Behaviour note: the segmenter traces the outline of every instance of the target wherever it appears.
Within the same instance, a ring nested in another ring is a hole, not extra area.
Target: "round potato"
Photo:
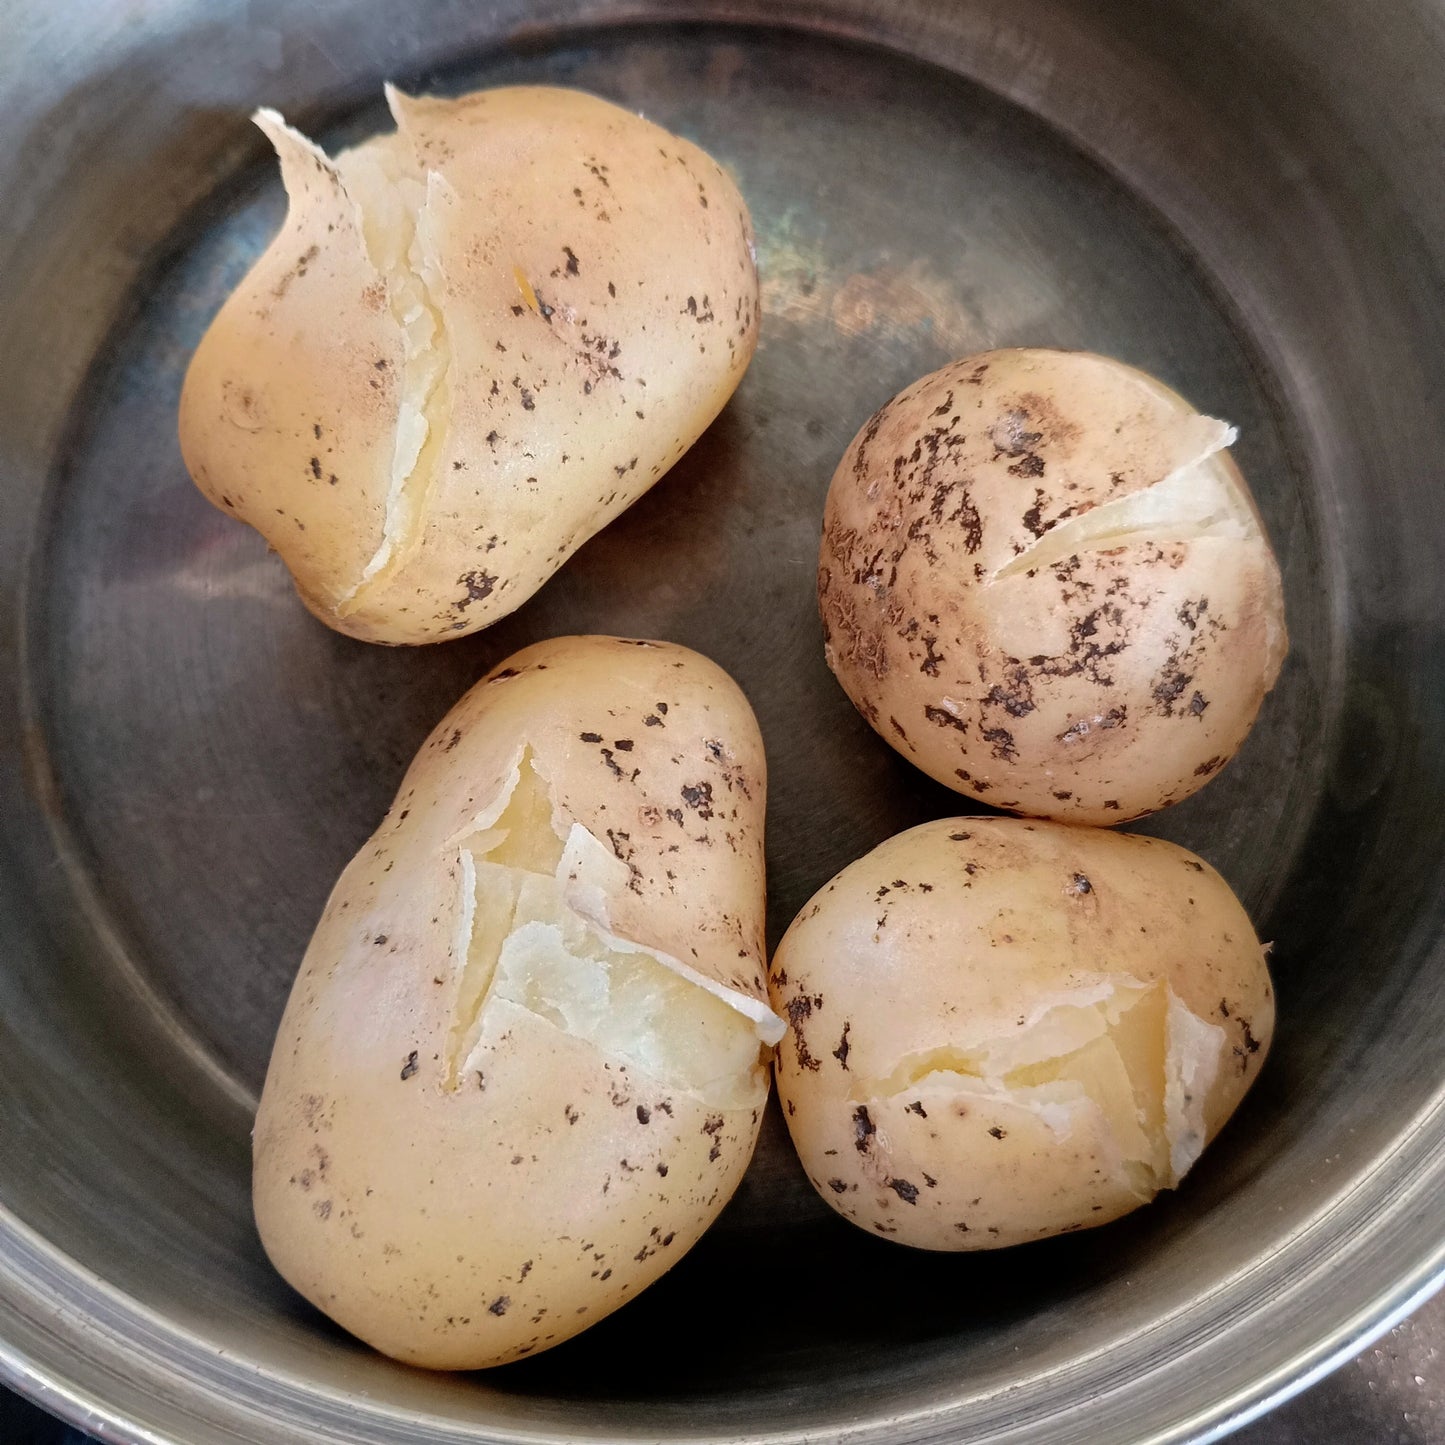
[[[754,349],[760,307],[749,216],[733,182],[704,152],[640,117],[584,93],[517,86],[442,101],[386,92],[398,129],[330,159],[269,110],[255,117],[278,151],[290,206],[284,227],[208,329],[188,370],[179,411],[182,452],[195,484],[219,507],[256,527],[284,560],[306,605],[327,624],[362,640],[420,644],[478,630],[519,607],[585,541],[645,492],[704,431],[737,386]]]
[[[826,502],[818,581],[827,660],[849,696],[880,735],[939,782],[1005,810],[1098,824],[1116,823],[1174,803],[1203,786],[1239,749],[1287,653],[1280,574],[1246,484],[1225,450],[1236,434],[1139,371],[1099,356],[1046,350],[989,352],[945,367],[898,394],[862,428],[837,468]]]
[[[765,766],[757,725],[742,693],[716,665],[676,645],[583,636],[531,646],[469,691],[421,748],[383,825],[342,874],[311,942],[280,1026],[254,1130],[254,1209],[263,1245],[282,1276],[333,1319],[382,1351],[413,1364],[455,1370],[500,1364],[566,1339],[637,1294],[696,1242],[738,1185],[754,1146],[769,1083],[765,1056],[784,1028],[768,1008],[763,970]]]
[[[775,1062],[779,1093],[799,1157],[819,1195],[855,1224],[900,1242],[941,1251],[995,1248],[1109,1222],[1176,1185],[1229,1117],[1259,1072],[1272,1035],[1275,1009],[1263,953],[1247,916],[1220,875],[1190,853],[1165,841],[1044,822],[963,817],[922,825],[889,840],[841,872],[804,908],[781,942],[771,968],[771,999],[791,1028]]]

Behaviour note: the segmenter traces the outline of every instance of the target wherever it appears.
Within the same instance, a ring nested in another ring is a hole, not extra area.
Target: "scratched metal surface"
[[[0,61],[20,140],[0,157],[9,210],[0,237],[0,662],[16,685],[0,734],[0,1048],[0,1373],[110,1439],[452,1442],[527,1438],[1129,1441],[1207,1439],[1339,1357],[1429,1289],[1445,1259],[1445,995],[1435,983],[1442,903],[1440,639],[1445,409],[1431,378],[1441,347],[1433,175],[1413,166],[1437,125],[1421,60],[1440,39],[1430,7],[1398,3],[1398,25],[1353,33],[1354,52],[1392,67],[1392,112],[1328,82],[1348,6],[1016,3],[884,7],[846,0],[797,7],[798,30],[604,25],[648,13],[620,3],[435,7],[425,25],[349,0],[307,6],[142,4],[121,15],[79,3],[20,8],[22,45]],[[717,657],[754,698],[769,748],[771,935],[840,866],[900,827],[962,808],[875,740],[825,672],[812,597],[819,511],[831,467],[861,420],[907,381],[955,356],[997,343],[1083,346],[1124,356],[1231,421],[1284,567],[1294,652],[1242,757],[1204,792],[1149,825],[1219,864],[1277,946],[1281,1034],[1258,1091],[1179,1194],[1112,1228],[994,1256],[926,1257],[869,1239],[827,1214],[803,1182],[774,1114],[744,1188],[711,1237],[649,1294],[571,1344],[484,1378],[425,1377],[369,1356],[295,1299],[265,1266],[249,1220],[248,1117],[289,980],[331,881],[380,816],[411,752],[464,687],[519,644],[567,630],[668,636]],[[274,169],[239,117],[265,100],[339,144],[378,125],[381,76],[439,91],[523,79],[583,85],[692,136],[735,170],[758,225],[766,321],[758,357],[728,411],[674,472],[512,618],[472,640],[410,652],[335,637],[306,616],[260,540],[200,502],[173,440],[176,396],[189,349],[281,215]]]

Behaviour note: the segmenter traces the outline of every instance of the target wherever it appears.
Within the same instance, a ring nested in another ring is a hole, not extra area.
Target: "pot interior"
[[[1184,1437],[1245,1408],[1355,1338],[1432,1277],[1445,1227],[1429,1146],[1441,1137],[1440,765],[1428,743],[1441,721],[1439,469],[1445,402],[1427,378],[1440,353],[1436,262],[1376,136],[1315,101],[1319,77],[1276,36],[1274,93],[1257,52],[1179,5],[1168,29],[1126,5],[828,8],[806,28],[620,22],[605,6],[517,31],[496,16],[444,15],[426,36],[353,5],[297,16],[263,5],[236,31],[181,6],[28,116],[31,172],[0,293],[0,427],[9,437],[4,563],[18,705],[4,725],[0,1115],[0,1358],[23,1386],[122,1438],[222,1440],[766,1437],[807,1430],[891,1439],[1066,1440],[1112,1420],[1113,1439]],[[802,1178],[774,1105],[748,1180],[711,1234],[655,1288],[579,1338],[516,1366],[466,1377],[427,1376],[376,1358],[295,1297],[267,1265],[250,1222],[248,1122],[287,989],[332,882],[380,819],[414,749],[465,688],[518,646],[583,631],[671,638],[716,658],[752,698],[769,748],[770,943],[832,873],[901,827],[977,808],[914,772],[859,719],[824,666],[813,581],[823,494],[841,451],[872,410],[916,377],[966,353],[1005,344],[1079,347],[1121,356],[1241,428],[1237,451],[1283,565],[1293,652],[1243,753],[1201,794],[1142,825],[1218,865],[1275,947],[1279,1034],[1260,1085],[1178,1193],[1111,1227],[997,1254],[931,1256],[872,1239],[830,1214]],[[524,81],[580,86],[637,109],[707,148],[737,177],[757,225],[765,320],[757,358],[728,410],[674,471],[511,617],[477,637],[421,650],[374,648],[330,633],[306,615],[260,537],[209,508],[187,480],[174,436],[178,390],[192,346],[284,214],[276,165],[240,119],[254,103],[277,103],[331,149],[385,127],[380,79],[439,93]]]

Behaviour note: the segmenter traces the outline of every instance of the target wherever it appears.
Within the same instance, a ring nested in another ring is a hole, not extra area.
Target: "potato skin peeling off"
[[[443,101],[386,92],[398,129],[331,158],[269,110],[256,118],[276,149],[290,204],[283,228],[203,336],[186,378],[179,417],[182,452],[195,483],[215,505],[258,529],[289,567],[305,605],[331,627],[367,641],[422,644],[473,632],[518,608],[581,544],[644,493],[695,441],[736,389],[756,346],[759,300],[750,217],[733,181],[705,152],[636,115],[583,93],[548,87],[510,87]]]
[[[789,1023],[775,1065],[780,1099],[798,1153],[819,1196],[865,1230],[918,1247],[952,1251],[995,1248],[1110,1222],[1177,1184],[1236,1108],[1260,1070],[1272,1036],[1275,1004],[1262,949],[1245,912],[1219,874],[1170,842],[1039,821],[961,818],[923,825],[892,838],[839,874],[800,912],[779,946],[769,974],[773,1006]]]
[[[827,661],[852,701],[884,740],[944,785],[1004,810],[1080,823],[1115,824],[1177,802],[1205,785],[1241,747],[1288,652],[1280,572],[1248,488],[1228,453],[1235,429],[1201,414],[1156,380],[1117,361],[1084,353],[1019,348],[985,353],[951,364],[904,389],[861,428],[834,473],[826,504],[817,582]]]
[[[277,1036],[254,1132],[254,1207],[263,1244],[281,1275],[340,1324],[388,1355],[432,1368],[470,1369],[519,1358],[576,1334],[644,1288],[693,1245],[730,1197],[750,1160],[769,1087],[767,1053],[785,1027],[768,1006],[763,964],[765,763],[755,719],[735,683],[707,659],[672,644],[594,637],[558,639],[521,651],[465,695],[420,750],[383,825],[342,874],[306,954]]]

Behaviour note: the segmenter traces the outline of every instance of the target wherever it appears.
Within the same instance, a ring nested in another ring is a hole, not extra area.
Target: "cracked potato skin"
[[[449,1086],[446,1055],[456,997],[449,953],[458,918],[456,840],[500,787],[524,747],[547,772],[560,810],[602,840],[628,869],[628,881],[610,901],[614,932],[671,954],[717,984],[765,1004],[763,839],[766,769],[756,722],[737,684],[705,657],[670,644],[596,636],[545,641],[514,655],[461,698],[419,751],[386,818],[339,879],[304,958],[277,1035],[254,1132],[253,1200],[260,1237],[274,1265],[293,1287],[353,1334],[396,1359],[436,1369],[474,1369],[520,1358],[570,1337],[634,1297],[692,1247],[733,1193],[751,1158],[770,1082],[761,1062],[745,1099],[726,1107],[664,1083],[522,1008],[505,1009],[479,1069]]]
[[[288,566],[304,604],[327,625],[364,641],[419,645],[473,632],[517,609],[587,540],[650,488],[687,450],[728,401],[756,347],[759,301],[750,216],[733,180],[702,150],[636,115],[587,94],[550,87],[508,87],[448,100],[388,95],[399,129],[331,159],[268,112],[257,117],[279,152],[290,204],[283,228],[208,328],[188,369],[180,409],[181,450],[195,484],[217,507],[257,528]],[[390,486],[408,355],[397,316],[400,281],[420,278],[446,355],[423,460],[410,476],[418,515],[388,532]],[[402,165],[425,192],[425,226],[397,277],[383,272],[369,252],[359,176],[377,156]],[[391,536],[396,546],[373,579],[360,580]]]
[[[1040,821],[966,817],[928,823],[893,837],[839,873],[798,913],[769,966],[773,1008],[789,1025],[773,1064],[780,1103],[802,1165],[819,1197],[860,1228],[897,1242],[942,1251],[991,1249],[1107,1223],[1147,1202],[1116,1176],[1106,1134],[1083,1126],[1061,1137],[1014,1101],[958,1094],[945,1072],[899,1083],[899,1061],[1020,1032],[1042,998],[1061,998],[1115,976],[1170,987],[1191,1012],[1220,1030],[1220,1069],[1202,1108],[1208,1144],[1258,1077],[1273,1034],[1275,1008],[1270,978],[1250,921],[1225,881],[1201,859],[1163,840]]]
[[[856,435],[832,479],[824,516],[817,585],[827,659],[851,700],[881,737],[940,783],[1004,810],[1094,824],[1119,823],[1176,802],[1202,787],[1239,749],[1278,673],[1286,649],[1280,572],[1256,515],[1254,537],[1142,535],[996,578],[996,574],[1063,522],[1158,483],[1178,464],[1169,435],[1193,410],[1155,380],[1119,363],[1082,353],[1006,349],[964,359],[923,378],[889,401]],[[1254,512],[1246,485],[1222,452],[1208,461]]]

